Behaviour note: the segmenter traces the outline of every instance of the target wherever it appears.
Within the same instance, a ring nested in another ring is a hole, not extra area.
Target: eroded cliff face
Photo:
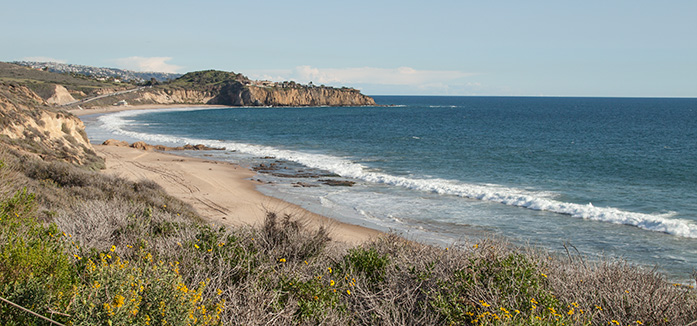
[[[5,141],[19,149],[38,154],[44,158],[55,158],[82,165],[95,163],[99,161],[95,154],[84,130],[84,125],[80,119],[64,112],[44,109],[47,103],[37,95],[25,86],[0,84],[0,135],[7,137]]]
[[[76,101],[75,100],[68,90],[64,86],[60,85],[54,85],[53,95],[46,100],[47,104],[57,105],[61,105],[69,103]]]
[[[216,96],[215,92],[184,89],[165,90],[161,89],[153,89],[146,92],[143,92],[139,98],[135,99],[135,102],[141,103],[172,104],[209,104]]]
[[[219,104],[239,106],[359,106],[376,105],[375,101],[370,97],[362,94],[357,90],[353,89],[341,89],[322,87],[298,87],[294,88],[250,86],[231,85],[222,89],[217,97],[212,100],[210,104]]]
[[[288,106],[355,106],[376,105],[373,99],[360,93],[358,90],[348,89],[340,89],[319,87],[305,88],[294,88],[262,87],[250,86],[243,91],[241,97],[242,105]]]

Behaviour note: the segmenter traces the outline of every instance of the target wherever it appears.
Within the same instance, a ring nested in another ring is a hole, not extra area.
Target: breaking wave
[[[665,233],[682,237],[697,238],[697,224],[688,220],[673,218],[676,213],[650,214],[626,211],[611,207],[597,207],[590,204],[581,204],[558,201],[544,194],[495,185],[468,184],[459,181],[433,178],[416,178],[397,176],[371,170],[365,166],[341,157],[287,150],[266,146],[216,140],[179,137],[170,135],[152,134],[129,131],[123,128],[130,123],[127,118],[151,111],[143,110],[141,111],[125,111],[99,117],[104,127],[114,133],[154,143],[193,144],[202,144],[214,147],[223,147],[227,149],[262,157],[269,156],[302,164],[306,166],[331,172],[347,178],[351,178],[370,183],[382,184],[414,190],[492,202],[529,209],[557,213],[583,219],[634,226],[646,230]]]

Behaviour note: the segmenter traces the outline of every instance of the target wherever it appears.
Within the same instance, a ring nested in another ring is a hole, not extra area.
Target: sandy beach
[[[281,215],[290,214],[303,220],[313,229],[322,225],[330,229],[330,235],[333,240],[353,245],[367,241],[379,235],[379,231],[364,227],[340,222],[308,211],[296,205],[262,194],[256,190],[257,182],[252,180],[255,172],[231,163],[180,156],[156,151],[147,151],[126,147],[95,145],[96,153],[105,158],[107,168],[102,173],[117,175],[134,181],[148,179],[158,183],[170,194],[192,205],[203,218],[214,223],[233,226],[251,225],[260,226],[267,212],[271,211]],[[70,112],[78,116],[91,114],[115,112],[125,110],[186,107],[205,107],[201,105],[146,105],[142,106],[112,107],[84,110],[74,110]]]
[[[154,109],[177,108],[219,108],[228,107],[230,106],[218,105],[212,105],[190,104],[171,104],[167,105],[159,104],[149,104],[145,105],[111,106],[92,108],[86,109],[71,109],[67,111],[76,116],[81,116],[93,114],[100,114],[118,112],[122,111],[137,110]]]

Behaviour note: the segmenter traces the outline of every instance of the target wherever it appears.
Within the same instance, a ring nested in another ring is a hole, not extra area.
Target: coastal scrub
[[[188,206],[162,192],[154,183],[135,183],[68,165],[52,163],[0,149],[0,281],[0,296],[42,315],[65,324],[214,325],[243,324],[412,325],[686,325],[697,320],[697,294],[691,284],[673,284],[654,271],[643,270],[620,261],[587,261],[578,257],[558,257],[528,248],[518,248],[498,239],[458,244],[445,248],[417,243],[391,234],[353,248],[331,241],[325,228],[309,228],[297,217],[269,212],[262,228],[230,228],[204,224]],[[40,319],[9,305],[0,304],[0,323],[7,325],[44,325]]]

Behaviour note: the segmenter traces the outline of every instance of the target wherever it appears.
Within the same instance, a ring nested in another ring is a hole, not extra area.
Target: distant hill
[[[12,62],[12,63],[36,69],[44,69],[51,72],[64,73],[74,73],[99,78],[111,78],[123,81],[141,82],[150,80],[153,78],[159,82],[175,79],[183,75],[181,74],[158,72],[138,72],[114,68],[94,67],[90,66],[49,62],[21,61]]]
[[[252,80],[240,73],[212,70],[190,72],[172,79],[160,82],[149,79],[143,83],[124,82],[111,77],[103,79],[94,76],[116,70],[84,66],[49,63],[24,63],[24,65],[0,62],[0,83],[25,85],[49,105],[82,107],[86,108],[112,105],[122,101],[130,105],[147,104],[217,104],[235,106],[353,106],[376,105],[373,99],[360,93],[357,89],[344,87],[340,88],[301,84],[291,81],[279,82]]]
[[[197,89],[219,86],[229,83],[236,82],[244,84],[248,84],[252,81],[245,76],[239,73],[229,72],[214,70],[206,70],[204,71],[190,72],[168,83],[167,84],[173,87],[179,87]]]
[[[10,63],[0,62],[0,83],[11,84],[20,84],[26,86],[50,104],[62,104],[77,99],[81,99],[102,94],[110,93],[134,88],[137,86],[127,83],[116,82],[113,80],[106,80],[102,81],[85,75],[74,73],[58,73],[47,70],[37,69]],[[57,99],[57,96],[64,99],[61,101],[54,101],[49,99]],[[66,94],[70,94],[69,98]]]

